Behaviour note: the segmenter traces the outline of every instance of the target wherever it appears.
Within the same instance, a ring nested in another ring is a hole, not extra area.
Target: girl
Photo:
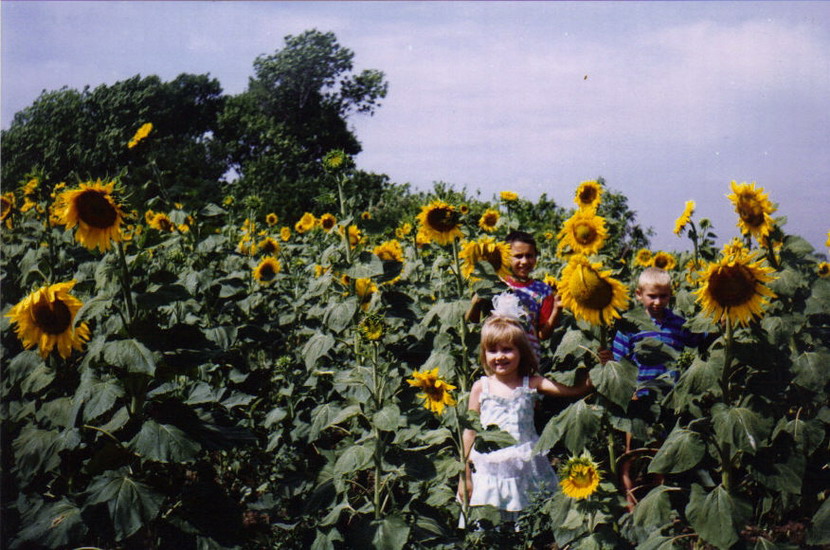
[[[515,520],[519,512],[529,504],[529,493],[540,490],[558,491],[558,480],[550,463],[543,454],[533,454],[533,447],[538,439],[533,420],[534,400],[543,394],[560,397],[577,397],[587,394],[593,386],[588,378],[580,386],[566,386],[536,374],[538,363],[522,325],[517,319],[501,315],[493,315],[485,321],[481,335],[480,361],[487,375],[474,383],[469,397],[469,409],[480,413],[481,426],[493,424],[512,435],[518,442],[514,445],[483,454],[473,449],[476,432],[468,429],[463,434],[464,451],[466,458],[466,496],[464,480],[459,480],[458,496],[462,500],[467,497],[471,506],[491,505],[501,510],[503,519]]]

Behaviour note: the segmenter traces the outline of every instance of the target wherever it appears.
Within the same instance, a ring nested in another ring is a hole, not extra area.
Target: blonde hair
[[[665,286],[671,288],[672,284],[671,276],[666,270],[652,266],[643,270],[638,279],[637,289],[643,289],[646,285]]]
[[[489,317],[484,323],[481,333],[480,356],[480,362],[487,376],[493,374],[486,360],[486,350],[498,344],[509,343],[517,348],[520,358],[518,371],[521,376],[530,376],[536,374],[538,370],[538,363],[536,355],[531,346],[526,333],[520,323],[512,318],[495,315]]]

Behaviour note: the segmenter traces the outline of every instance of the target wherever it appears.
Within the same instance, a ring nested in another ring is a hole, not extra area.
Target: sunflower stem
[[[131,286],[131,279],[123,244],[119,241],[117,244],[118,256],[121,269],[121,276],[120,276],[127,312],[127,321],[131,325],[134,317],[134,307],[132,299]]]
[[[336,178],[341,218],[341,220],[345,220],[347,216],[345,198],[343,186],[345,176],[343,175]],[[348,232],[348,223],[343,228],[343,232],[342,234],[344,242],[346,261],[349,266],[352,262],[351,257],[351,247]]]
[[[461,512],[463,525],[467,525],[469,510],[469,505],[468,488],[466,471],[468,458],[465,453],[463,437],[463,432],[457,407],[454,407],[454,415],[456,427],[455,441],[458,449],[462,467],[461,477],[462,483],[462,491]]]
[[[461,350],[462,356],[461,360],[462,366],[461,370],[462,374],[459,378],[462,393],[466,392],[468,385],[470,373],[469,352],[467,347],[468,329],[466,320],[463,315],[460,321],[461,345]],[[453,238],[452,242],[453,254],[453,258],[455,267],[454,274],[455,276],[458,299],[464,298],[464,289],[463,278],[461,272],[460,258],[457,238]]]
[[[373,502],[375,520],[382,519],[382,464],[384,447],[381,432],[373,421],[372,428],[373,436],[375,440],[374,461],[374,479]],[[382,393],[383,389],[380,382],[380,378],[378,370],[378,346],[373,344],[371,358],[372,363],[373,393],[373,399],[376,412],[381,409],[383,397]]]
[[[729,404],[731,401],[730,381],[732,373],[733,347],[733,340],[734,338],[732,320],[727,316],[725,322],[726,338],[726,342],[724,364],[721,381],[721,386],[724,403]]]

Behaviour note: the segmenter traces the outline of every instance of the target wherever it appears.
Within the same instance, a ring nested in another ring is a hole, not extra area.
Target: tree
[[[218,81],[205,75],[182,74],[169,82],[163,82],[156,76],[142,77],[138,75],[126,80],[81,91],[67,88],[43,93],[33,104],[16,114],[9,129],[2,132],[3,157],[2,178],[4,182],[17,182],[36,167],[42,168],[52,183],[65,181],[70,185],[83,180],[120,176],[138,203],[158,195],[173,200],[185,200],[189,195],[204,198],[204,190],[216,187],[216,183],[226,170],[225,160],[211,136],[216,128],[218,115],[225,101]],[[153,124],[152,132],[132,149],[127,144],[140,126],[148,122]]]
[[[240,176],[236,184],[247,192],[260,195],[272,209],[286,219],[298,218],[305,210],[310,210],[331,191],[320,165],[321,158],[332,149],[341,149],[351,156],[361,152],[360,143],[347,125],[347,118],[355,113],[372,114],[386,95],[388,86],[381,71],[365,70],[358,74],[352,74],[354,53],[338,44],[335,34],[309,30],[299,35],[285,37],[285,47],[268,56],[261,55],[253,62],[255,76],[250,79],[248,90],[230,99],[221,118],[220,135],[227,148],[229,164]],[[375,187],[363,190],[368,200],[377,195],[385,179],[366,176],[364,180]]]

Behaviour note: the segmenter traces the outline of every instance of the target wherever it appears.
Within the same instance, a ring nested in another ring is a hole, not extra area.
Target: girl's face
[[[520,360],[520,354],[519,349],[510,342],[499,342],[485,348],[485,357],[487,365],[491,372],[498,376],[509,376],[518,371]]]

